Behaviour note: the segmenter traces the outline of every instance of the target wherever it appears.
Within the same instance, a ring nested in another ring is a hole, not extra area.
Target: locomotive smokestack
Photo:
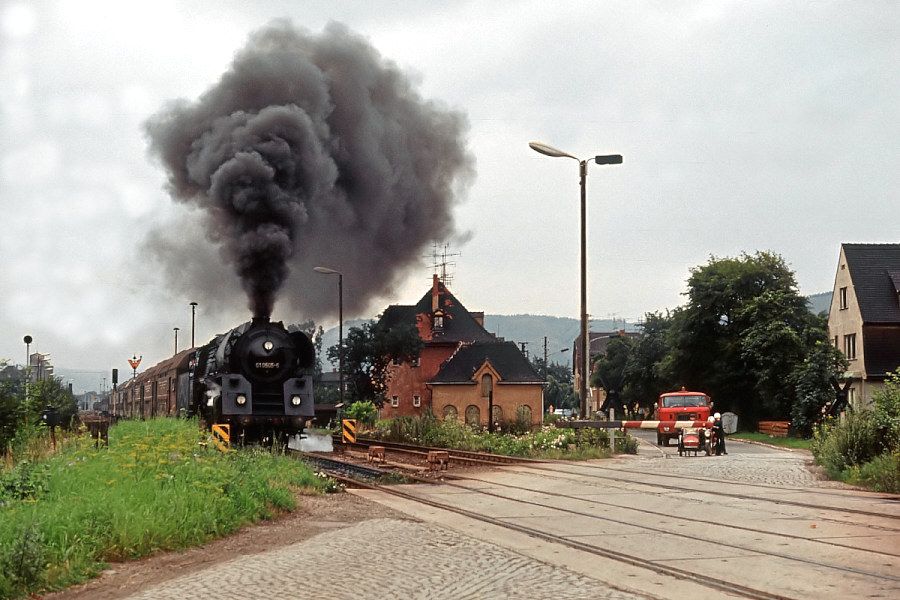
[[[196,246],[197,234],[163,224],[147,238],[151,252],[166,268],[171,283],[211,306],[222,306],[224,275],[218,261],[223,256],[234,268],[249,299],[253,316],[270,316],[280,289],[285,301],[314,319],[336,311],[333,289],[314,278],[313,265],[328,264],[340,269],[346,282],[345,309],[353,312],[365,309],[373,295],[387,295],[407,270],[420,265],[424,247],[436,240],[448,240],[456,236],[451,208],[473,174],[473,160],[464,147],[465,116],[422,99],[395,64],[383,59],[369,43],[340,24],[332,23],[317,37],[280,20],[253,34],[220,81],[193,103],[182,101],[170,104],[146,123],[151,152],[168,171],[168,187],[175,199],[204,208],[208,239],[222,246],[216,255]]]

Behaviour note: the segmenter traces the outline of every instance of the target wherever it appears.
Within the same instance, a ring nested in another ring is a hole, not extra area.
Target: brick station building
[[[380,414],[383,419],[404,415],[420,415],[429,409],[440,419],[460,419],[473,426],[488,427],[488,415],[493,414],[494,423],[510,423],[523,421],[533,427],[540,426],[543,412],[543,380],[515,343],[502,340],[485,329],[483,313],[468,311],[435,274],[432,287],[416,305],[393,305],[387,308],[381,318],[381,324],[388,328],[405,323],[414,324],[425,345],[417,362],[393,364],[385,403]]]

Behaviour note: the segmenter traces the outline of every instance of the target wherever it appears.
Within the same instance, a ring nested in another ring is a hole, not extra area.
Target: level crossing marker
[[[344,419],[342,422],[342,433],[343,431],[342,439],[343,443],[356,443],[356,435],[357,423],[356,419]]]
[[[213,424],[211,428],[214,443],[221,452],[226,452],[230,445],[230,424]]]

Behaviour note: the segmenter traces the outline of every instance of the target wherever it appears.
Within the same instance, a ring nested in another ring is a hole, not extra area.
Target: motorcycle
[[[703,450],[705,442],[704,429],[696,428],[683,428],[679,430],[678,439],[678,452],[680,457],[691,451],[696,456],[699,451]]]

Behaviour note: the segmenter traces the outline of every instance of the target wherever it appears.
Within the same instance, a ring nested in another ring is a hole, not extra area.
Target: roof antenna
[[[461,253],[449,253],[449,243],[440,243],[436,241],[433,242],[432,257],[432,263],[433,275],[439,275],[440,279],[445,286],[449,287],[452,282],[454,275],[448,272],[448,267],[455,267],[457,263],[448,261],[448,257],[461,256]]]

